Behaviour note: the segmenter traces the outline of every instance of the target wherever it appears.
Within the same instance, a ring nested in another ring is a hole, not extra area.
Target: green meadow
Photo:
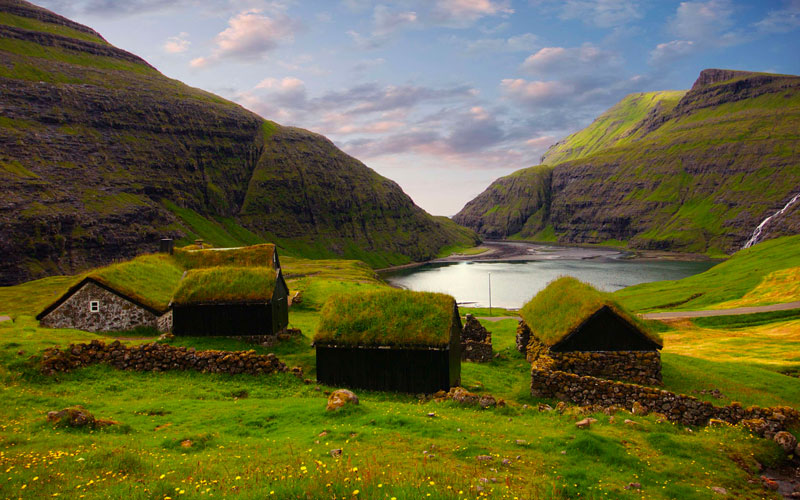
[[[462,385],[469,390],[505,399],[505,407],[483,409],[411,395],[356,390],[361,404],[330,413],[325,410],[327,394],[335,388],[316,384],[312,341],[322,318],[321,311],[329,296],[360,290],[388,290],[369,267],[355,261],[312,261],[280,257],[292,294],[300,290],[302,301],[290,308],[290,326],[301,329],[303,335],[268,349],[231,339],[179,337],[169,343],[202,349],[273,351],[288,366],[302,366],[305,380],[286,374],[254,377],[176,371],[156,373],[127,372],[97,365],[54,376],[42,376],[37,367],[44,348],[94,340],[146,343],[156,338],[127,333],[102,335],[79,331],[40,328],[33,316],[75,280],[54,277],[0,290],[0,314],[9,314],[15,321],[0,323],[0,395],[0,498],[213,498],[444,498],[615,498],[710,498],[714,487],[724,488],[742,498],[779,498],[761,486],[759,464],[769,467],[779,464],[783,456],[774,443],[732,426],[693,428],[658,422],[656,416],[593,413],[598,421],[585,431],[574,426],[586,414],[570,404],[561,411],[539,411],[540,403],[556,408],[557,402],[531,397],[529,366],[515,348],[516,318],[482,322],[492,333],[496,356],[489,364],[462,363]],[[665,388],[721,404],[800,405],[800,379],[787,375],[799,365],[800,320],[780,317],[767,323],[730,330],[679,322],[657,327],[666,344],[663,354]],[[46,422],[46,412],[80,404],[99,418],[113,419],[120,424],[97,430],[57,428]],[[710,395],[713,388],[722,393],[721,400]],[[625,489],[632,483],[640,483],[641,489]]]

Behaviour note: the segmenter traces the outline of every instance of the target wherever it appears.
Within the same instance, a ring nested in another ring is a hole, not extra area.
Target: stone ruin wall
[[[489,362],[493,357],[493,352],[491,334],[472,314],[467,314],[465,323],[461,333],[461,361],[484,362]]]
[[[526,359],[532,363],[539,361],[541,365],[549,369],[582,375],[587,375],[648,385],[661,385],[662,381],[660,351],[585,351],[553,352],[544,344],[539,341],[524,322],[520,321],[517,330],[517,349],[526,355]]]
[[[531,394],[535,397],[552,398],[567,401],[584,406],[596,405],[605,408],[615,407],[633,411],[636,405],[639,411],[663,414],[668,420],[679,422],[686,425],[707,425],[712,418],[733,424],[742,423],[750,427],[755,426],[761,428],[754,431],[768,435],[800,422],[800,411],[787,407],[763,408],[755,406],[745,408],[740,404],[735,402],[728,406],[718,407],[694,397],[639,385],[608,380],[590,376],[583,376],[552,369],[547,360],[542,359],[533,363],[532,372]]]
[[[139,371],[192,370],[207,373],[246,374],[257,375],[291,371],[294,375],[303,376],[300,368],[290,369],[273,354],[260,355],[252,351],[224,351],[210,350],[198,351],[193,348],[179,347],[156,343],[128,346],[117,341],[107,344],[97,340],[87,344],[72,344],[65,349],[53,348],[44,351],[40,370],[46,374],[53,374],[99,363],[106,363],[117,369]]]
[[[60,305],[41,320],[41,326],[52,328],[73,328],[92,332],[125,331],[141,326],[159,329],[159,319],[156,315],[137,305],[89,281]],[[100,310],[96,312],[90,312],[89,305],[90,301],[98,301]]]

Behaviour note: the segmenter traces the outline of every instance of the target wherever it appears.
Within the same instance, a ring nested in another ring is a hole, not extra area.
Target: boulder
[[[350,404],[359,405],[359,400],[356,394],[349,390],[344,389],[340,389],[335,391],[329,396],[326,411],[333,411]]]
[[[787,454],[794,454],[795,449],[798,445],[798,441],[793,434],[786,431],[781,431],[776,433],[773,439]]]
[[[51,411],[47,413],[47,417],[48,421],[53,423],[58,426],[66,426],[79,428],[82,427],[95,427],[96,423],[96,419],[91,413],[81,406],[75,406],[66,408],[60,411]]]

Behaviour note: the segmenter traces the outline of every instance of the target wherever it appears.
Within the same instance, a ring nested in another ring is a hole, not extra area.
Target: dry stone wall
[[[41,321],[41,326],[55,328],[74,328],[91,332],[120,331],[130,330],[140,326],[159,328],[159,317],[149,311],[89,281],[70,297],[47,315]],[[99,305],[99,311],[95,312],[90,311],[90,301],[97,301]]]
[[[72,344],[65,349],[53,348],[44,351],[40,370],[46,374],[53,374],[99,363],[106,363],[120,370],[149,371],[190,370],[209,373],[246,374],[257,375],[291,371],[301,377],[303,372],[298,368],[290,369],[273,354],[260,355],[252,351],[226,351],[208,350],[198,351],[193,348],[179,347],[156,343],[128,346],[117,341],[107,344],[97,340],[87,344]]]
[[[553,370],[549,360],[542,359],[543,363],[535,362],[532,367],[531,393],[535,397],[555,398],[584,406],[617,407],[632,411],[635,404],[639,411],[656,412],[664,415],[668,420],[680,422],[686,425],[707,425],[712,418],[734,424],[740,423],[762,427],[760,433],[768,435],[800,422],[800,411],[787,407],[763,408],[754,406],[746,408],[737,403],[721,407],[717,407],[708,402],[689,396],[634,384],[612,381],[590,376],[582,376],[558,370]]]
[[[524,321],[520,320],[517,327],[516,334],[516,347],[519,352],[527,355],[527,351],[529,343],[531,339],[531,331],[527,324]]]

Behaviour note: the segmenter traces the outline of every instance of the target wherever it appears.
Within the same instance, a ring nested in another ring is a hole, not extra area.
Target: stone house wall
[[[532,335],[527,347],[527,360],[532,363],[538,363],[551,369],[579,375],[587,375],[648,385],[662,385],[660,351],[578,351],[554,352]]]
[[[41,320],[41,326],[55,328],[73,328],[92,332],[115,331],[124,331],[133,329],[140,326],[159,328],[158,316],[136,304],[89,281]],[[90,312],[90,301],[99,301],[99,312]]]
[[[157,329],[161,332],[171,332],[173,324],[173,313],[172,308],[165,313],[158,317],[157,322]]]

